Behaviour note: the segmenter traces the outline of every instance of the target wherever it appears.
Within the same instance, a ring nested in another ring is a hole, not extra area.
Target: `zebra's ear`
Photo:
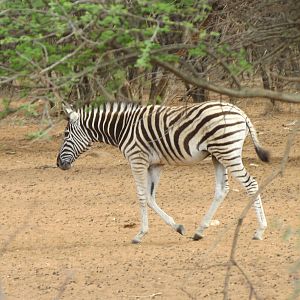
[[[65,113],[69,121],[74,122],[78,119],[79,115],[78,113],[73,110],[71,106],[67,104],[63,104],[63,110]]]

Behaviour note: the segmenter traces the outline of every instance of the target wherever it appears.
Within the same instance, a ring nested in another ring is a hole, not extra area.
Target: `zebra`
[[[204,231],[208,228],[215,213],[229,191],[228,176],[229,172],[245,189],[249,196],[254,195],[258,190],[258,184],[245,168],[242,159],[242,147],[249,132],[258,157],[264,162],[269,162],[269,152],[263,149],[258,140],[256,131],[250,120],[244,112],[233,104],[215,101],[198,104],[179,106],[142,105],[130,102],[110,102],[100,105],[93,105],[85,106],[75,111],[68,104],[63,107],[68,119],[68,123],[64,132],[64,139],[57,157],[57,166],[63,170],[68,170],[74,161],[95,142],[102,142],[118,147],[129,163],[134,180],[140,205],[141,221],[141,227],[137,235],[133,238],[132,243],[139,243],[148,231],[148,219],[147,206],[154,210],[172,229],[183,235],[185,234],[184,226],[175,222],[173,218],[160,208],[156,202],[155,196],[163,165],[167,164],[184,165],[195,164],[211,155],[215,173],[215,194],[212,202],[194,234],[193,239],[198,240],[204,237]],[[259,226],[255,232],[253,239],[262,240],[267,223],[260,195],[258,195],[253,204]]]

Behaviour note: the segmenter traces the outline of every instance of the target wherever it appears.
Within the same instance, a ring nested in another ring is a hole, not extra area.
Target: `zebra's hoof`
[[[176,226],[176,231],[182,235],[186,234],[185,233],[185,229],[183,225],[180,224]]]
[[[264,229],[258,229],[255,233],[253,237],[253,240],[263,240]]]
[[[263,237],[262,236],[254,235],[252,239],[255,240],[263,240]]]
[[[194,242],[195,241],[199,241],[197,240],[203,239],[203,236],[199,235],[200,234],[195,233],[193,237]]]
[[[141,243],[141,241],[137,239],[133,239],[132,242],[132,244],[137,244]]]

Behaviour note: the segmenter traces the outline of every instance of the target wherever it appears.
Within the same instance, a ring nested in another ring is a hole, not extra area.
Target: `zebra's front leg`
[[[212,203],[209,209],[202,220],[200,225],[197,229],[196,232],[193,237],[194,240],[198,240],[202,238],[203,238],[205,229],[209,227],[212,219],[218,208],[227,195],[229,191],[228,178],[227,169],[213,156],[212,155],[212,159],[215,170],[215,178],[216,182],[215,191],[215,195]]]
[[[149,227],[148,226],[148,217],[146,200],[141,200],[141,198],[138,200],[140,201],[141,219],[141,228],[137,235],[133,238],[132,243],[135,244],[140,243],[143,237],[148,231]]]
[[[148,203],[149,207],[153,209],[162,219],[167,225],[171,226],[174,230],[184,236],[185,232],[184,226],[180,224],[176,224],[173,218],[166,213],[160,208],[156,202],[155,197],[156,191],[158,184],[160,176],[161,170],[161,166],[159,165],[153,165],[149,167],[148,172]]]
[[[147,234],[148,230],[148,222],[147,201],[147,173],[148,165],[144,165],[140,163],[138,164],[133,164],[132,162],[131,166],[132,172],[136,185],[137,191],[137,195],[140,203],[141,225],[140,231],[138,233],[134,238],[131,243],[137,244],[135,243],[140,243],[144,235]]]

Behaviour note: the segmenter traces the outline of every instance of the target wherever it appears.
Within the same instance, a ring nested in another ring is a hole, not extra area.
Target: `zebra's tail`
[[[270,162],[270,154],[268,150],[263,149],[259,142],[257,135],[257,133],[252,123],[248,117],[246,117],[246,123],[250,133],[252,140],[254,144],[255,150],[259,158],[264,162]]]

